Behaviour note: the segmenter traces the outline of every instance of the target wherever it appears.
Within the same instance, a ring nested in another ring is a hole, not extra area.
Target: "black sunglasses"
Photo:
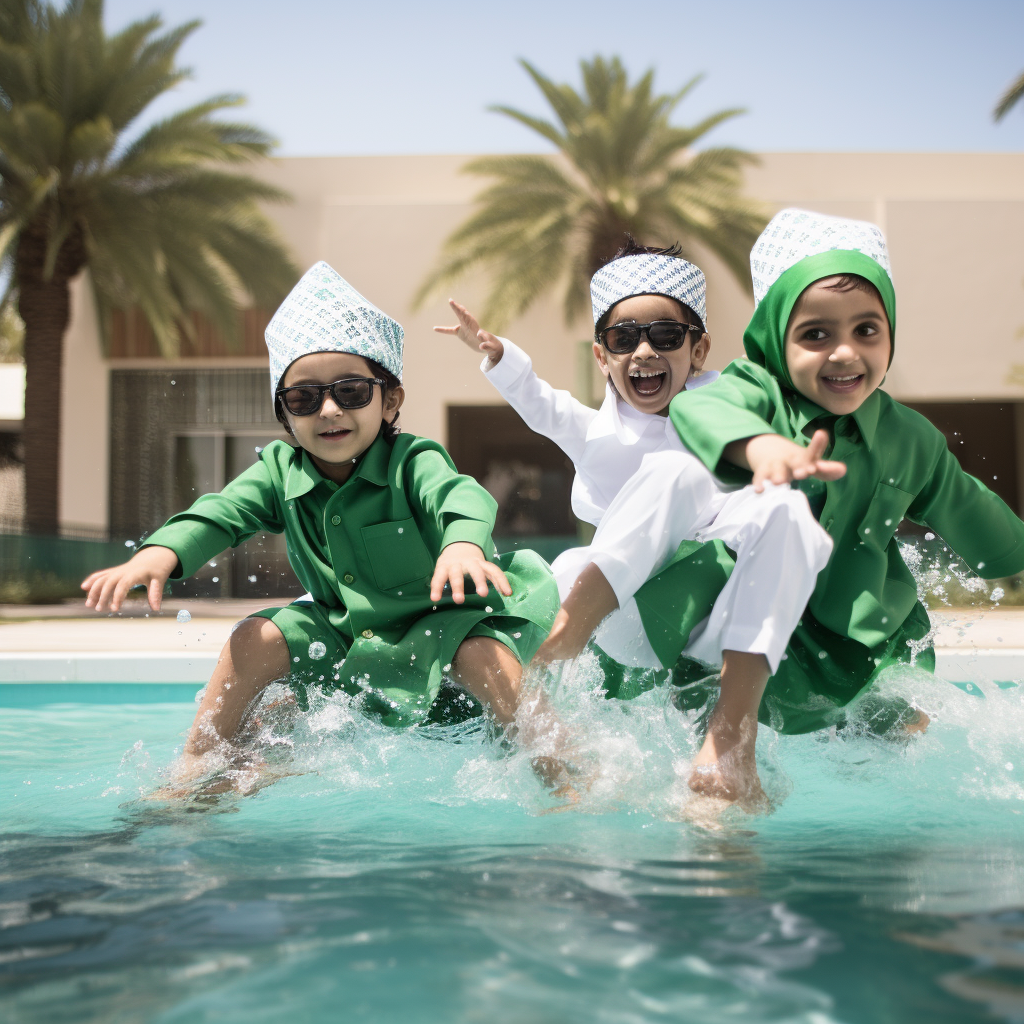
[[[367,406],[372,399],[374,385],[380,386],[382,394],[388,383],[384,380],[377,378],[349,377],[327,384],[306,384],[278,389],[276,393],[289,413],[298,416],[311,415],[319,411],[328,392],[337,406],[342,409],[353,410]]]
[[[598,336],[601,342],[608,351],[614,354],[632,353],[638,347],[642,336],[646,334],[651,347],[658,351],[672,351],[678,349],[684,345],[691,331],[697,336],[696,340],[704,333],[702,327],[673,320],[664,320],[643,324],[624,324],[611,326],[601,331]]]

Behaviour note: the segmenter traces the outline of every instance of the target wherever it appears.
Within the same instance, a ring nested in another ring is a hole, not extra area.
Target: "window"
[[[214,492],[257,461],[257,449],[287,435],[274,416],[269,396],[265,369],[172,369],[111,371],[111,533],[138,540],[161,525],[171,514],[184,510],[203,494]],[[183,596],[251,597],[295,597],[303,592],[288,563],[282,535],[258,534],[238,548],[214,559],[189,580],[171,585]]]

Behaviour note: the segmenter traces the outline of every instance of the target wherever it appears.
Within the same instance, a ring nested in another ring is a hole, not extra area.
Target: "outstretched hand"
[[[489,362],[488,369],[499,363],[504,353],[503,344],[499,338],[489,332],[482,329],[474,316],[462,304],[450,299],[449,304],[459,321],[458,326],[434,326],[434,332],[457,337],[472,349],[481,351],[487,355]]]
[[[495,564],[487,560],[480,546],[470,542],[455,542],[445,547],[438,558],[431,582],[431,601],[436,602],[441,600],[445,585],[450,585],[452,598],[457,605],[465,602],[465,577],[469,576],[474,583],[476,592],[480,597],[487,597],[489,581],[504,597],[511,596],[512,589],[503,571]]]
[[[122,565],[94,572],[80,586],[87,592],[86,607],[102,611],[118,612],[130,589],[138,586],[146,586],[150,608],[157,613],[161,606],[164,586],[178,564],[178,555],[168,547],[152,546],[143,549]]]
[[[827,481],[839,479],[846,474],[846,463],[822,458],[829,442],[828,432],[822,429],[816,431],[806,448],[778,435],[768,434],[753,437],[747,442],[746,457],[753,474],[754,491],[763,492],[765,483],[782,484],[813,477]]]

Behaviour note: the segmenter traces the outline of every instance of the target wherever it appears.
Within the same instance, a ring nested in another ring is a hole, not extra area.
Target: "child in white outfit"
[[[539,379],[522,349],[481,329],[466,309],[452,302],[461,325],[437,330],[456,336],[487,354],[481,369],[532,429],[554,440],[575,464],[572,511],[598,528],[591,546],[566,550],[553,564],[563,605],[553,633],[537,655],[543,660],[577,656],[597,626],[595,641],[604,652],[628,667],[671,668],[680,653],[718,669],[726,652],[738,652],[757,668],[753,731],[756,737],[756,707],[770,671],[774,672],[830,552],[832,543],[814,519],[803,495],[786,487],[727,489],[684,446],[667,417],[669,403],[680,391],[701,387],[719,375],[702,370],[711,342],[706,330],[704,274],[672,250],[652,250],[632,244],[596,273],[591,284],[595,329],[594,355],[608,382],[604,403],[595,411]],[[760,793],[753,764],[753,736],[713,743],[714,720],[702,754],[708,770],[691,779],[692,787],[733,799]],[[717,570],[713,552],[693,559],[694,543],[717,540],[735,553],[736,567],[709,608],[694,600],[698,575]],[[667,566],[674,569],[670,599],[638,604],[637,591]],[[742,781],[723,780],[717,764],[723,748],[738,747]],[[729,671],[723,671],[723,700],[727,695]]]

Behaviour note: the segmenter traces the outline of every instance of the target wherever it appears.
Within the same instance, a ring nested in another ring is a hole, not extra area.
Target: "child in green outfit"
[[[929,526],[982,577],[996,578],[1024,571],[1024,525],[999,497],[961,469],[941,433],[922,416],[896,402],[880,389],[892,359],[895,339],[895,297],[884,236],[874,225],[790,209],[780,212],[767,226],[751,253],[756,309],[743,338],[747,358],[731,362],[714,384],[673,403],[669,414],[687,447],[726,482],[753,481],[755,488],[791,481],[805,491],[815,515],[834,541],[833,552],[787,649],[787,656],[769,682],[759,712],[762,721],[788,734],[811,731],[843,720],[843,708],[864,691],[886,666],[916,658],[916,665],[932,670],[935,656],[926,639],[931,625],[912,576],[900,554],[895,532],[902,519]],[[814,479],[822,467],[822,442],[827,442],[823,457],[845,465],[845,475],[830,480]],[[903,724],[920,729],[928,718],[911,714]]]
[[[497,504],[474,480],[458,475],[446,451],[432,440],[399,433],[396,421],[402,401],[402,327],[367,301],[324,262],[311,267],[277,312],[265,332],[271,357],[271,391],[277,413],[296,442],[268,444],[257,463],[217,494],[205,495],[154,533],[129,563],[92,574],[83,584],[89,608],[118,610],[131,587],[146,585],[151,607],[158,611],[165,581],[187,577],[213,556],[261,531],[284,532],[291,564],[309,596],[286,606],[260,612],[239,624],[224,648],[187,739],[177,776],[184,782],[208,772],[212,753],[229,753],[260,693],[273,681],[287,678],[302,705],[309,685],[343,689],[392,726],[450,719],[451,709],[438,697],[446,673],[485,706],[503,728],[518,726],[520,741],[528,745],[557,728],[539,699],[520,715],[522,668],[546,636],[559,606],[557,587],[546,563],[530,550],[496,557],[491,537]],[[563,768],[548,750],[533,762],[540,775],[551,782]]]

